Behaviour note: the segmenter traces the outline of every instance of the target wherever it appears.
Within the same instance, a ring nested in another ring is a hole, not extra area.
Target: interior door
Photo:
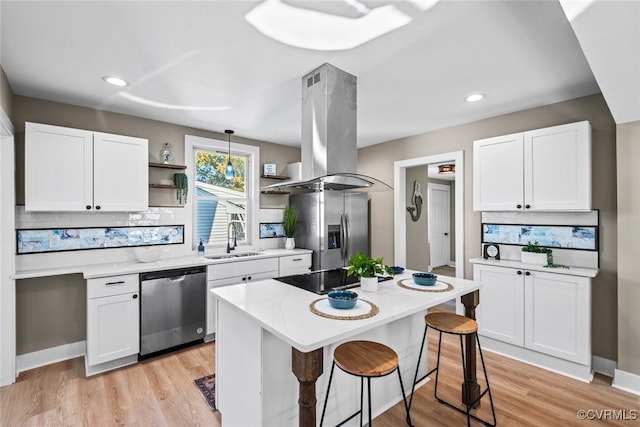
[[[428,197],[427,201],[428,209],[428,231],[430,250],[430,269],[440,266],[448,265],[450,260],[450,188],[448,185],[428,183]]]

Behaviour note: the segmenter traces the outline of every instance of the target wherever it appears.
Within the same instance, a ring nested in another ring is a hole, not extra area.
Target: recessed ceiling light
[[[115,76],[104,76],[103,79],[106,82],[112,85],[121,87],[128,86],[129,83],[123,79]]]
[[[464,100],[471,103],[473,102],[477,102],[483,99],[484,99],[485,95],[483,94],[478,93],[476,94],[472,94],[466,97]]]

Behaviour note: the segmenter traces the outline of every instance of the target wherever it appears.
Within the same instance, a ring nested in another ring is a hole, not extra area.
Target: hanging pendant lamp
[[[228,135],[229,148],[228,155],[228,161],[225,170],[225,177],[227,180],[231,180],[235,177],[235,172],[233,166],[231,162],[230,141],[231,135],[235,133],[234,132],[233,130],[227,130],[223,131]]]

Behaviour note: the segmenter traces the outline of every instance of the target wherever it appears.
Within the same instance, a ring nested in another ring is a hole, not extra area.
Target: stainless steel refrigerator
[[[301,194],[291,196],[289,203],[298,210],[298,222],[294,236],[297,247],[313,250],[312,259],[312,270],[323,270],[346,266],[350,256],[358,252],[368,255],[369,251],[368,231],[369,233],[368,197],[366,193],[341,191],[325,191]]]

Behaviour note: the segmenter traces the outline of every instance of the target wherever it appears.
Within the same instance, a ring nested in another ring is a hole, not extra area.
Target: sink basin
[[[236,253],[231,253],[215,254],[205,255],[205,258],[214,260],[229,259],[238,258],[242,257],[255,256],[261,254],[258,252],[240,252]]]

